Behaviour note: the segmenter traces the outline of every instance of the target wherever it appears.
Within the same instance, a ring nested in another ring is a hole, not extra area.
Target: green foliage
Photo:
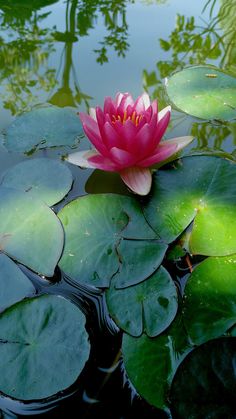
[[[65,165],[53,159],[43,158],[35,158],[21,162],[6,171],[1,184],[5,187],[13,188],[25,192],[29,195],[43,201],[48,205],[51,206],[62,200],[71,188],[73,179],[70,170]]]
[[[89,355],[89,347],[88,338],[85,328],[85,318],[78,308],[68,301],[58,296],[46,296],[26,300],[11,307],[2,314],[0,318],[0,363],[1,367],[0,384],[1,391],[9,396],[24,400],[28,400],[45,398],[65,389],[75,381],[82,370]]]
[[[208,119],[229,120],[236,119],[236,77],[221,71],[217,68],[210,66],[192,66],[174,74],[167,80],[166,85],[167,93],[170,99],[175,106],[186,113],[203,119]]]

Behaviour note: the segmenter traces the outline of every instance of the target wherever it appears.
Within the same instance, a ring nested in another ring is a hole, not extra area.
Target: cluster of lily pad
[[[232,413],[233,406],[211,394],[211,386],[216,376],[220,377],[216,394],[227,390],[233,396],[234,380],[229,361],[235,357],[236,289],[236,184],[236,164],[230,161],[216,156],[191,156],[179,159],[162,167],[153,176],[151,193],[144,199],[130,194],[94,193],[79,197],[65,204],[58,213],[51,207],[64,198],[72,186],[73,178],[67,163],[43,157],[27,159],[8,170],[3,176],[0,188],[1,277],[3,293],[1,298],[0,335],[0,353],[6,367],[5,373],[0,375],[0,390],[12,397],[29,399],[45,397],[63,389],[74,381],[88,359],[89,347],[83,314],[68,301],[57,296],[36,296],[36,290],[14,261],[24,265],[50,280],[57,265],[74,281],[104,290],[106,302],[110,316],[123,333],[122,352],[126,372],[136,390],[151,404],[163,409],[170,409],[180,417],[187,417],[199,410],[197,395],[204,388],[206,400],[200,408],[200,417],[206,417],[207,408],[214,402],[213,410],[222,416]],[[28,120],[43,115],[48,124],[43,138],[38,138],[34,128],[35,137],[27,148],[42,147],[48,139],[55,145],[60,145],[60,130],[56,138],[53,128],[56,119],[60,123],[60,112],[68,112],[51,107],[41,108],[18,118],[6,133],[6,146],[13,150],[16,133],[22,139],[19,127],[27,128]],[[29,368],[24,371],[24,377],[9,374],[9,366],[17,350],[21,355],[15,359],[14,370],[19,372],[23,361],[31,359],[29,353],[36,344],[38,349],[36,369]],[[46,388],[42,386],[41,373],[37,368],[43,362],[45,369],[52,360],[49,353],[51,345],[57,348],[50,369],[57,372],[57,383],[53,374]],[[168,261],[174,266],[181,260],[188,260],[189,268],[184,278],[173,277]],[[67,353],[68,362],[65,369],[58,372],[61,354],[61,338],[71,351]],[[37,375],[38,384],[29,392],[22,384],[22,380],[33,381],[32,372]],[[74,120],[69,137],[73,144],[80,129]],[[65,377],[72,364],[75,371]],[[181,255],[172,257],[178,247]],[[31,318],[36,321],[37,327],[32,327]],[[205,368],[210,368],[210,374],[205,376]],[[17,140],[18,147],[22,150],[23,145]],[[182,293],[176,284],[181,284]],[[21,330],[19,322],[25,325]],[[51,325],[58,324],[58,329]]]

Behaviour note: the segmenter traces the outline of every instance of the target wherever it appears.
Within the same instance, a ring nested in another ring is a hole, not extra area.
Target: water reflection
[[[89,1],[67,0],[65,4],[65,32],[58,31],[56,27],[44,27],[46,20],[51,12],[43,13],[42,8],[59,2],[56,0],[38,0],[33,2],[28,0],[22,0],[19,4],[11,0],[0,4],[0,29],[4,35],[0,39],[0,81],[5,91],[0,94],[5,109],[9,109],[13,115],[30,110],[36,104],[41,102],[42,92],[49,93],[49,102],[59,106],[75,106],[83,104],[88,110],[89,102],[92,98],[89,94],[83,92],[79,85],[76,67],[73,61],[73,51],[78,43],[80,37],[87,36],[97,23],[98,17],[102,18],[107,34],[99,41],[100,47],[94,50],[97,62],[102,64],[108,61],[108,49],[112,47],[119,56],[124,57],[129,46],[128,41],[128,25],[126,19],[126,5],[132,1],[123,0],[119,2],[113,1]],[[64,43],[61,61],[58,65],[49,64],[51,55],[59,43]],[[61,74],[61,81],[58,80]]]
[[[155,98],[158,98],[160,107],[166,106],[169,102],[163,84],[163,79],[169,76],[173,73],[182,69],[188,65],[213,64],[236,75],[236,28],[234,23],[236,11],[236,4],[234,0],[221,0],[218,13],[216,13],[217,4],[216,0],[208,0],[203,8],[202,12],[209,11],[209,23],[202,19],[202,26],[197,25],[194,16],[187,17],[181,14],[177,14],[176,19],[176,24],[168,39],[159,39],[159,43],[162,50],[165,51],[169,58],[165,60],[158,61],[156,64],[157,71],[143,71],[143,85],[145,90]],[[236,150],[235,123],[209,122],[192,121],[189,117],[176,113],[172,118],[172,129],[176,129],[180,123],[184,123],[188,128],[188,133],[197,139],[197,146],[191,151],[213,152],[211,151],[226,152],[227,157],[235,159]]]

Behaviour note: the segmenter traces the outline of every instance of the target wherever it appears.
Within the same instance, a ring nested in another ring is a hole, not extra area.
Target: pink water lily
[[[72,153],[68,157],[68,161],[81,167],[97,168],[105,171],[118,172],[125,183],[133,192],[142,195],[146,195],[150,191],[152,180],[150,167],[155,164],[167,159],[188,144],[192,139],[192,137],[180,137],[165,141],[161,141],[169,122],[171,109],[169,105],[158,113],[157,101],[150,102],[148,94],[144,93],[135,101],[129,93],[118,93],[113,101],[111,97],[105,98],[104,107],[103,111],[100,107],[90,110],[90,115],[80,112],[80,118],[82,122],[84,131],[88,138],[96,149]]]

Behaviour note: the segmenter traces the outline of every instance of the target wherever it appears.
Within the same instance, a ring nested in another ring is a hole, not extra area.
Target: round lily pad
[[[177,108],[186,113],[203,119],[208,119],[231,120],[236,118],[236,78],[233,76],[224,72],[217,68],[210,66],[200,65],[202,66],[192,66],[175,73],[167,80],[166,85],[167,93],[170,99]]]
[[[169,328],[159,336],[151,338],[144,334],[139,337],[133,337],[125,333],[123,336],[122,347],[122,351],[124,362],[126,372],[131,382],[139,394],[151,404],[162,409],[168,408],[168,399],[170,386],[174,375],[178,366],[189,352],[192,349],[188,341],[180,316],[178,314]]]
[[[50,206],[62,200],[69,191],[71,187],[73,179],[70,171],[66,165],[56,160],[47,158],[36,158],[21,162],[9,169],[5,174],[3,178],[2,185],[6,187],[14,188],[26,192],[33,197],[39,198]]]
[[[185,288],[184,296],[183,315],[183,320],[189,334],[194,344],[199,344],[220,336],[223,334],[236,323],[236,255],[227,257],[208,258],[195,268],[189,279]]]
[[[133,336],[139,336],[144,332],[151,337],[158,335],[169,326],[176,314],[178,305],[176,288],[168,272],[161,266],[152,276],[141,283],[137,285],[123,289],[117,290],[114,286],[109,288],[106,292],[106,299],[110,315],[119,327]]]
[[[47,106],[45,107],[40,107],[16,117],[12,124],[6,130],[5,146],[9,151],[22,152],[29,152],[35,149],[40,149],[58,146],[75,146],[78,142],[78,138],[83,134],[82,125],[78,116],[71,108],[61,108],[54,106]]]
[[[60,267],[75,280],[99,287],[108,287],[113,276],[117,287],[123,287],[135,284],[142,281],[153,273],[159,266],[164,256],[167,246],[157,240],[157,236],[147,223],[136,200],[132,198],[113,194],[101,194],[99,195],[90,195],[79,198],[66,205],[58,214],[65,230],[65,245],[63,255],[60,261]]]
[[[209,342],[199,347],[190,353],[179,367],[173,382],[170,395],[170,399],[173,407],[172,410],[174,418],[184,419],[189,418],[199,419],[206,418],[234,418],[236,414],[235,400],[236,388],[236,374],[235,370],[236,358],[236,338],[221,338]]]
[[[31,282],[22,272],[12,260],[2,253],[0,255],[0,312],[26,297],[35,294],[35,288]]]
[[[46,276],[53,276],[55,267],[60,257],[62,251],[64,240],[64,234],[63,229],[59,220],[52,210],[39,200],[15,189],[0,187],[0,247],[2,251],[14,259],[30,268],[36,272]]]
[[[149,223],[162,238],[169,243],[173,241],[190,225],[187,235],[189,238],[188,249],[191,254],[198,254],[212,256],[222,256],[236,253],[236,219],[235,215],[236,209],[236,186],[235,182],[236,172],[236,164],[218,157],[198,156],[184,158],[170,169],[160,170],[154,175],[152,193],[144,208],[144,213]]]
[[[85,329],[85,317],[77,307],[62,297],[45,295],[40,297],[26,300],[11,307],[0,316],[0,390],[7,395],[13,397],[24,400],[39,399],[45,398],[65,389],[75,382],[82,370],[89,356],[89,346],[87,333]]]

